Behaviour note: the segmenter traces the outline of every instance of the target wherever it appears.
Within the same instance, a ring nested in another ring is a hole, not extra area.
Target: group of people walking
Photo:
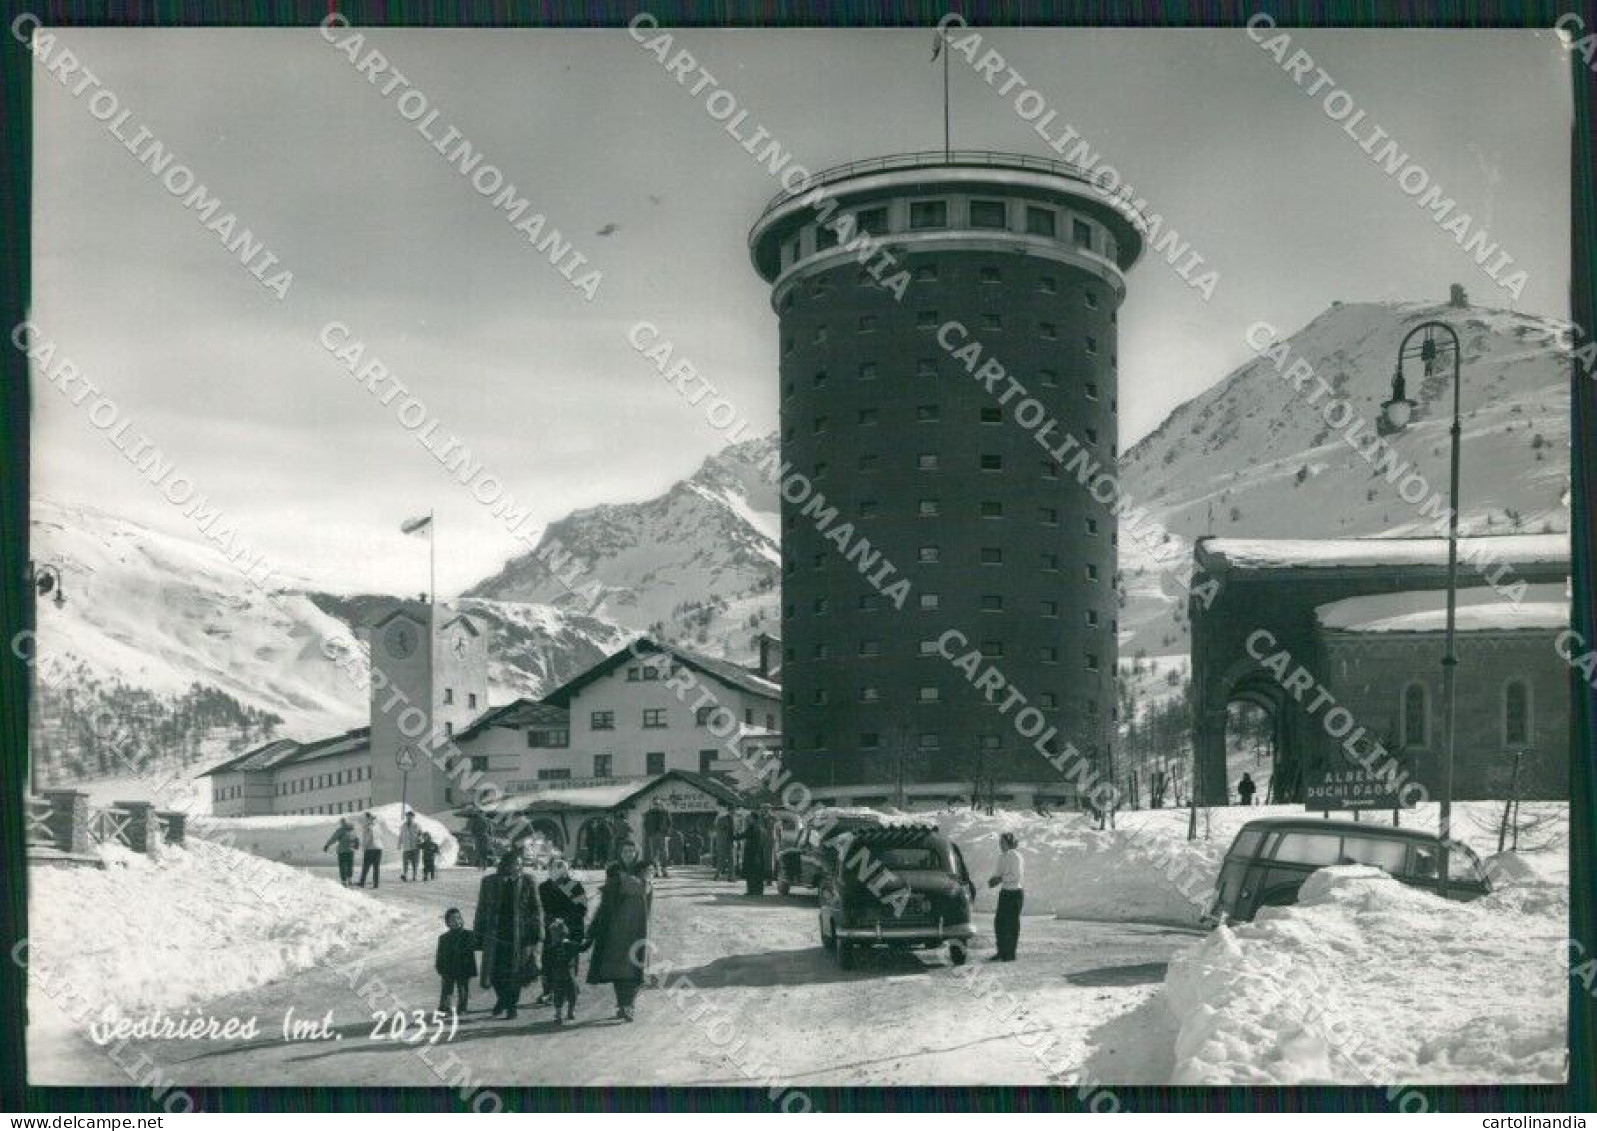
[[[387,839],[374,814],[369,811],[362,814],[358,832],[347,817],[341,818],[322,851],[336,850],[340,881],[345,886],[365,887],[369,878],[374,889],[380,887],[381,863]],[[401,882],[435,880],[439,846],[430,833],[416,825],[414,812],[406,811],[397,839],[402,865]],[[353,879],[356,850],[361,853],[361,874],[358,882]]]
[[[652,898],[647,875],[648,865],[635,842],[624,841],[607,867],[597,906],[590,919],[588,893],[560,857],[550,861],[548,878],[539,883],[527,874],[519,842],[500,856],[495,871],[481,880],[471,930],[458,908],[445,913],[446,930],[438,941],[434,967],[441,980],[439,1011],[467,1011],[470,986],[473,977],[496,994],[490,1016],[517,1019],[523,989],[537,980],[541,987],[536,1005],[553,1005],[557,1024],[574,1018],[578,998],[580,955],[591,950],[585,983],[613,986],[617,1020],[633,1021],[636,998],[646,974],[645,955]]]
[[[780,822],[769,807],[761,806],[752,810],[738,810],[729,805],[723,805],[712,826],[712,854],[716,879],[743,879],[748,896],[763,896],[766,883],[779,879]]]

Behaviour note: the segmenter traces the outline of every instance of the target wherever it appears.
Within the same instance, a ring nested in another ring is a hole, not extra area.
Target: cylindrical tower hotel
[[[1143,248],[1137,215],[1068,166],[1027,156],[938,152],[858,162],[819,174],[801,191],[773,199],[750,233],[751,255],[780,318],[781,452],[793,475],[809,478],[783,494],[784,743],[793,774],[824,796],[861,796],[904,778],[929,792],[968,793],[975,780],[997,781],[999,797],[1060,796],[1059,775],[1017,726],[1018,699],[1000,711],[1013,686],[1064,739],[1101,758],[1113,733],[1117,616],[1115,519],[1066,465],[1078,453],[1111,472],[1117,455],[1117,310],[1125,293],[1124,274]],[[972,685],[990,667],[1004,676],[1002,692]],[[983,652],[979,672],[958,668],[948,657]]]

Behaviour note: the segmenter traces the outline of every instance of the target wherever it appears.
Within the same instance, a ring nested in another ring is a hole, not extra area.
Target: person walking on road
[[[353,878],[355,852],[360,842],[360,838],[357,834],[347,818],[340,818],[338,825],[329,839],[324,845],[324,852],[335,846],[340,882],[344,886],[350,886]]]
[[[616,1019],[633,1022],[636,996],[645,978],[649,910],[648,881],[629,873],[618,860],[607,867],[605,882],[601,890],[599,907],[588,929],[588,939],[593,952],[586,981],[590,984],[612,984],[617,1005]]]
[[[1245,772],[1238,784],[1237,788],[1241,804],[1245,806],[1252,806],[1256,787],[1255,783],[1249,774]]]
[[[435,969],[441,980],[440,998],[437,1012],[449,1013],[451,997],[456,1015],[466,1014],[468,1007],[470,982],[477,972],[475,952],[478,942],[475,935],[465,928],[463,916],[459,909],[451,907],[445,913],[446,930],[438,939],[435,957]]]
[[[656,877],[668,876],[667,866],[669,861],[669,844],[672,831],[672,819],[670,813],[657,796],[645,812],[643,820],[648,859]]]
[[[994,929],[997,951],[988,961],[1015,961],[1018,943],[1021,912],[1024,900],[1024,862],[1018,851],[1018,840],[1014,833],[1006,832],[1000,835],[1000,853],[996,873],[988,879],[988,888],[997,887],[999,891],[994,921]]]
[[[763,809],[750,814],[741,833],[736,838],[742,842],[742,875],[745,881],[747,896],[762,897],[769,874],[769,860],[768,827]]]
[[[521,852],[511,850],[504,853],[495,872],[482,879],[473,924],[482,951],[481,984],[495,989],[496,1001],[491,1016],[515,1020],[523,986],[538,976],[537,952],[542,930],[542,915],[537,884],[524,873]]]
[[[422,863],[422,879],[427,882],[436,878],[436,863],[439,847],[437,843],[427,831],[421,831],[419,839],[419,847]]]
[[[560,957],[549,953],[548,946],[552,936],[550,928],[556,920],[566,925],[568,942],[580,949],[586,937],[587,896],[584,886],[570,873],[566,860],[556,856],[549,862],[549,876],[538,887],[539,900],[544,918],[545,959],[542,966],[541,994],[536,1004],[546,1004],[554,988],[552,979],[558,972],[551,960]]]
[[[766,809],[764,813],[765,817],[767,879],[774,883],[778,878],[778,873],[782,825],[774,810]]]
[[[619,846],[616,860],[628,874],[641,879],[648,879],[650,865],[648,860],[644,858],[636,842],[631,840],[625,840]]]
[[[372,886],[375,890],[380,887],[380,870],[385,841],[381,830],[374,815],[369,810],[363,814],[360,835],[360,844],[362,851],[361,877],[357,886],[365,888],[368,875],[372,877]]]
[[[398,846],[401,853],[402,866],[401,877],[402,882],[411,882],[419,879],[419,830],[416,824],[414,812],[407,809],[398,834]]]
[[[715,870],[715,879],[720,880],[730,880],[734,878],[732,861],[733,823],[731,807],[724,803],[713,824],[713,854]]]

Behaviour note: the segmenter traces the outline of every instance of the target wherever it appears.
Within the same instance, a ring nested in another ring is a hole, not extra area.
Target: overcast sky
[[[581,506],[646,498],[687,474],[725,441],[657,378],[624,337],[639,318],[656,322],[763,431],[777,426],[777,321],[746,255],[746,231],[778,186],[625,31],[398,31],[367,34],[407,77],[466,136],[604,273],[596,301],[587,304],[317,31],[72,30],[61,37],[133,114],[123,132],[145,124],[295,273],[286,302],[277,301],[63,87],[35,70],[35,320],[281,569],[341,590],[423,589],[426,547],[396,534],[407,514],[438,511],[440,591],[452,593],[499,567],[514,541],[316,342],[329,319],[346,321],[543,522]],[[1077,129],[1222,275],[1211,303],[1154,260],[1134,267],[1120,321],[1122,449],[1246,358],[1243,329],[1260,318],[1293,330],[1336,300],[1441,299],[1459,281],[1476,301],[1567,318],[1570,106],[1564,53],[1553,33],[1332,31],[1294,35],[1315,61],[1531,274],[1516,304],[1242,31],[998,30],[987,39]],[[807,167],[941,145],[941,74],[922,32],[687,32],[678,38]],[[181,533],[193,530],[58,392],[35,387],[34,490]],[[1044,141],[956,55],[952,74],[954,146],[1050,155]]]

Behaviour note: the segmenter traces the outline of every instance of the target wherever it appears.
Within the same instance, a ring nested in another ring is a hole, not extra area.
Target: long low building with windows
[[[414,698],[439,704],[440,738],[455,749],[446,760],[460,770],[439,788],[423,789],[419,779],[435,767],[422,755],[406,780],[394,771],[392,752],[374,753],[371,725],[315,741],[274,740],[208,770],[214,813],[220,816],[308,814],[341,815],[400,800],[402,789],[421,812],[443,812],[471,802],[486,782],[509,794],[653,780],[676,771],[712,776],[732,788],[744,789],[755,781],[749,764],[780,756],[780,686],[770,665],[775,650],[762,644],[760,666],[751,668],[644,638],[612,654],[539,700],[525,698],[479,711],[472,718],[458,708],[487,700],[472,653],[484,645],[456,619],[447,623],[462,644],[433,648],[432,687],[420,686]],[[374,695],[373,726],[381,716]],[[381,653],[374,649],[373,665],[382,663]],[[394,624],[391,614],[377,625]]]

